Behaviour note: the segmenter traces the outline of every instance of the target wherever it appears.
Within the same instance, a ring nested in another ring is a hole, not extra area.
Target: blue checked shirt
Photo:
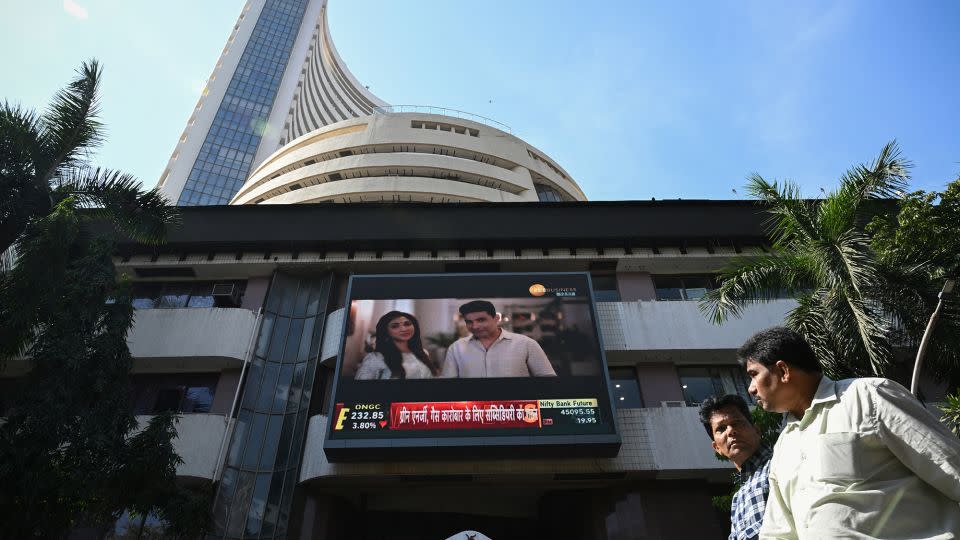
[[[744,463],[739,472],[739,482],[741,486],[733,496],[731,510],[731,530],[728,540],[754,540],[758,538],[764,515],[769,489],[769,475],[771,459],[774,451],[768,446],[762,444],[755,453]]]

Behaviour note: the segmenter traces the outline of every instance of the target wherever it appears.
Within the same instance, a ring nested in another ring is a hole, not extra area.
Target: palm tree
[[[98,119],[101,67],[95,59],[82,64],[74,81],[57,93],[49,107],[42,115],[5,101],[0,109],[0,253],[12,246],[33,221],[49,214],[62,202],[69,200],[76,207],[92,209],[91,214],[111,220],[123,231],[134,239],[144,243],[161,243],[165,238],[166,226],[174,221],[176,214],[157,189],[142,191],[140,183],[130,175],[110,170],[90,167],[86,157],[103,142],[103,127]]]
[[[754,173],[749,179],[747,190],[764,205],[770,216],[767,226],[773,249],[769,253],[735,258],[720,274],[720,285],[701,300],[700,309],[718,325],[731,316],[739,316],[745,306],[786,296],[796,298],[798,305],[787,315],[786,324],[808,340],[828,374],[835,377],[882,375],[891,359],[890,333],[895,320],[875,293],[888,288],[887,272],[882,270],[863,227],[878,210],[877,200],[891,198],[906,186],[911,164],[902,158],[896,142],[889,142],[872,163],[854,166],[841,177],[839,188],[817,201],[803,198],[797,185],[790,182],[771,182]]]

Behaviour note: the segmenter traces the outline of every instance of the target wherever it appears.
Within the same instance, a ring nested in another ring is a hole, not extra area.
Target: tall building
[[[248,0],[239,17],[166,168],[158,182],[162,192],[179,205],[203,205],[226,204],[239,189],[253,168],[288,141],[314,129],[343,120],[370,114],[374,108],[385,104],[356,81],[343,64],[329,37],[326,0]]]
[[[582,191],[558,164],[511,133],[509,127],[473,114],[431,107],[389,106],[357,82],[336,51],[329,33],[326,0],[249,0],[242,13],[159,182],[160,189],[179,205],[253,204],[258,203],[408,201],[443,202],[492,202],[586,200]]]

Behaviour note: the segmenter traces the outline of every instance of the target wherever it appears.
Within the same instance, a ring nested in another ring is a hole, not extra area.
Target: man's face
[[[473,312],[465,314],[463,316],[467,329],[475,337],[479,339],[486,339],[496,336],[499,322],[499,316],[491,316],[488,312]]]
[[[782,379],[783,371],[776,365],[768,367],[749,358],[746,365],[746,371],[751,380],[749,392],[763,409],[769,412],[783,412],[787,410],[784,398],[788,390],[784,387]]]
[[[713,440],[712,447],[719,454],[729,459],[739,467],[756,452],[761,442],[761,437],[759,432],[756,428],[742,413],[738,408],[732,405],[728,405],[712,413],[710,420]]]

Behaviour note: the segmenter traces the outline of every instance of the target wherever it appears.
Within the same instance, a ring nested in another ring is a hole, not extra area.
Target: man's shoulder
[[[469,334],[468,336],[462,337],[458,339],[450,345],[449,349],[463,349],[472,338]]]
[[[863,378],[857,378],[845,379],[836,381],[836,391],[838,396],[842,399],[846,396],[850,397],[857,396],[867,396],[874,397],[882,390],[892,391],[900,393],[906,392],[909,393],[904,387],[895,381],[889,379],[876,377],[865,377]]]
[[[532,342],[536,343],[536,341],[527,335],[516,333],[501,329],[502,335],[506,339],[514,340],[518,342]]]

